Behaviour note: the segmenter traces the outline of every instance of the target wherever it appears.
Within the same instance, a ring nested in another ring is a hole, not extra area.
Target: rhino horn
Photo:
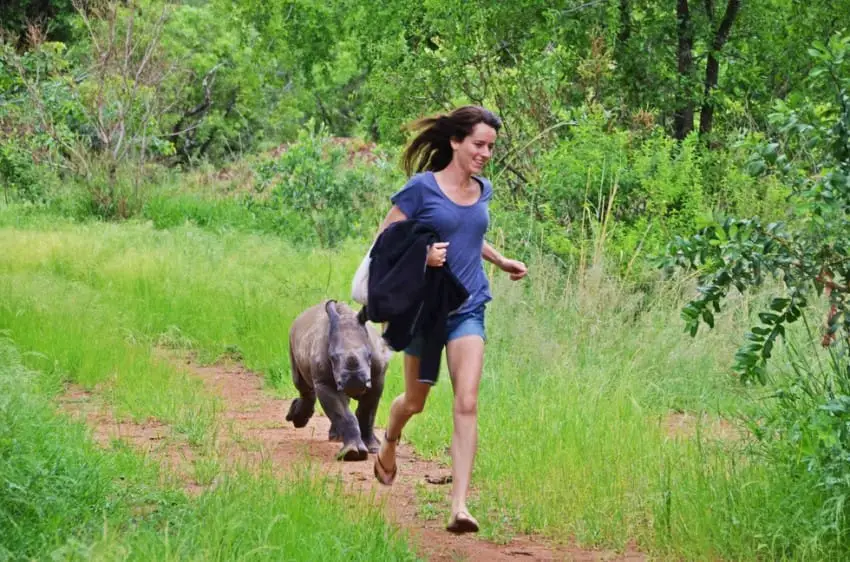
[[[329,339],[329,346],[332,348],[337,346],[339,342],[339,329],[340,317],[335,305],[337,301],[331,300],[326,303],[325,308],[328,314],[329,320],[329,331],[328,335]]]

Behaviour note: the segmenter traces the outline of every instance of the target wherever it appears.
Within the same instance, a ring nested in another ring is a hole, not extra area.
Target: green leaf
[[[769,307],[772,310],[779,312],[783,311],[788,305],[792,300],[788,298],[773,298],[770,303]]]
[[[695,304],[691,303],[682,308],[681,314],[685,320],[694,320],[698,318],[700,314],[699,310]]]
[[[774,343],[772,338],[768,338],[763,347],[762,352],[762,358],[766,359],[770,358]]]
[[[768,312],[761,312],[758,316],[761,321],[766,324],[772,325],[779,321],[780,316],[774,313]]]
[[[748,332],[745,334],[745,338],[749,341],[759,342],[763,342],[764,341],[766,336],[764,335],[760,335],[753,332]]]
[[[702,317],[704,321],[708,324],[710,328],[714,328],[714,317],[710,310],[706,309],[704,309],[702,313]]]

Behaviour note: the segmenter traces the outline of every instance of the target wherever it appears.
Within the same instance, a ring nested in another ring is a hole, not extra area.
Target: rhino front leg
[[[331,426],[328,433],[328,440],[336,442],[342,442],[343,438],[341,433],[332,422]]]
[[[331,422],[333,429],[342,437],[343,445],[337,455],[337,460],[352,461],[365,460],[368,456],[368,451],[361,438],[360,431],[357,419],[348,407],[348,398],[325,384],[321,383],[316,385],[316,391],[320,404]]]
[[[375,454],[379,451],[380,443],[374,434],[374,423],[376,414],[383,390],[383,383],[375,386],[366,394],[360,398],[356,412],[361,438],[370,453]]]

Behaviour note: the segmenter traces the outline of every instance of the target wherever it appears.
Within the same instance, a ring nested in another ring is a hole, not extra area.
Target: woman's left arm
[[[527,268],[524,263],[516,260],[506,258],[491,246],[488,242],[484,241],[482,252],[482,258],[498,267],[503,271],[509,273],[512,280],[518,280],[523,278],[527,273]]]
[[[506,259],[498,252],[486,241],[484,241],[482,253],[482,258],[487,261],[494,264],[501,269],[501,263]]]

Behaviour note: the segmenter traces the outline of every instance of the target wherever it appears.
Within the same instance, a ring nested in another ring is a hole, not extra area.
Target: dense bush
[[[0,40],[0,181],[5,201],[21,200],[33,203],[44,203],[57,183],[57,172],[60,168],[50,165],[72,155],[67,150],[73,141],[72,129],[80,120],[80,107],[67,88],[67,71],[69,66],[64,45],[59,43],[44,43],[38,48],[18,56],[10,44]],[[29,101],[36,91],[47,103],[35,106]],[[39,76],[38,80],[29,80],[30,76]]]
[[[513,192],[502,182],[497,181],[496,226],[504,231],[507,240],[521,240],[569,262],[579,259],[585,242],[603,237],[608,259],[624,267],[638,254],[643,256],[658,254],[673,236],[690,234],[709,222],[713,214],[719,212],[757,213],[763,216],[779,216],[784,208],[783,196],[789,191],[772,176],[757,178],[746,172],[746,158],[754,141],[747,138],[741,145],[718,154],[705,147],[694,133],[683,142],[676,142],[657,128],[642,132],[611,130],[601,112],[589,111],[569,128],[565,138],[530,162],[535,174],[521,191]],[[504,178],[507,172],[498,169],[497,178]]]
[[[390,193],[401,186],[398,174],[394,174],[384,155],[374,155],[367,146],[365,155],[372,161],[365,165],[358,147],[336,142],[320,129],[316,134],[305,128],[298,136],[296,141],[285,146],[277,157],[256,165],[257,178],[253,189],[261,196],[251,200],[252,205],[274,210],[281,215],[282,221],[290,223],[284,228],[293,234],[306,232],[322,246],[334,246],[346,238],[368,236],[374,233],[389,205],[387,198]]]
[[[781,206],[782,186],[774,177],[755,178],[743,170],[748,163],[740,156],[769,126],[765,99],[741,109],[739,94],[719,84],[715,100],[718,126],[711,137],[695,134],[678,142],[671,139],[674,108],[683,101],[680,71],[669,66],[675,58],[675,16],[657,3],[552,7],[444,1],[364,4],[352,1],[318,6],[292,0],[271,5],[252,1],[175,4],[144,0],[128,8],[117,3],[96,3],[74,16],[63,10],[67,43],[50,42],[33,32],[23,44],[5,41],[0,59],[0,174],[7,200],[50,201],[54,183],[79,186],[83,196],[73,197],[75,211],[109,219],[131,217],[142,209],[160,225],[176,223],[180,207],[197,223],[262,224],[262,228],[331,246],[346,236],[361,236],[376,225],[391,184],[399,186],[403,178],[372,163],[340,172],[340,155],[324,146],[322,157],[303,131],[313,123],[324,124],[328,134],[381,140],[392,152],[406,138],[401,125],[416,116],[471,102],[493,107],[506,121],[490,173],[496,181],[494,227],[520,253],[536,245],[566,261],[577,259],[588,239],[604,235],[610,256],[623,265],[658,250],[672,234],[688,234],[716,210],[773,216]],[[241,199],[247,215],[222,201],[205,211],[201,204],[149,202],[157,165],[190,171],[199,165],[220,166],[282,142],[295,144],[275,162],[258,167],[260,195]],[[747,7],[732,24],[738,30],[722,63],[749,52],[754,66],[777,63],[771,54],[750,49],[776,30],[764,19],[771,7]],[[722,9],[706,4],[711,13],[690,12],[692,31],[707,41],[715,32]],[[746,65],[728,64],[723,69],[731,84],[765,94],[781,85],[756,85],[746,79]],[[791,20],[805,37],[821,36],[820,19],[780,10],[774,16]],[[791,75],[800,76],[808,62],[796,55],[781,63]],[[640,88],[640,82],[650,75],[658,87]],[[729,127],[749,117],[752,128]],[[690,50],[697,56],[705,47],[697,41]],[[649,51],[666,52],[670,57],[646,57]],[[380,200],[368,195],[379,185]]]
[[[774,464],[786,465],[793,475],[814,477],[826,500],[821,511],[821,531],[834,537],[845,536],[850,508],[850,472],[846,469],[850,454],[850,364],[850,301],[850,222],[847,215],[850,205],[850,37],[835,35],[828,44],[817,44],[810,51],[814,64],[807,85],[820,92],[833,92],[833,102],[816,104],[804,98],[779,103],[771,119],[779,132],[775,138],[756,146],[748,165],[753,174],[778,176],[792,188],[784,220],[767,223],[759,217],[729,217],[708,225],[692,237],[680,237],[670,244],[666,265],[696,270],[699,275],[699,294],[681,310],[689,332],[695,336],[702,322],[713,328],[715,316],[733,289],[743,292],[763,285],[772,276],[782,287],[758,312],[758,322],[745,334],[732,366],[745,384],[771,383],[767,366],[774,356],[777,344],[788,337],[799,321],[806,328],[791,351],[791,376],[777,381],[775,400],[752,426]],[[812,316],[823,327],[819,335],[810,325]],[[827,348],[829,356],[823,360],[817,347]]]

